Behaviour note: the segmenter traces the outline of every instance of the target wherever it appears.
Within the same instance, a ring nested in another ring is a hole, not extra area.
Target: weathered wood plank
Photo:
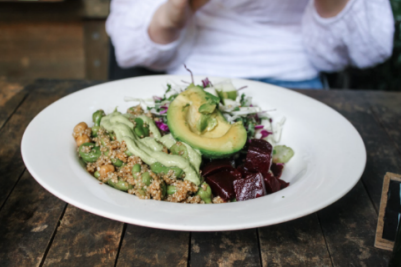
[[[57,21],[77,21],[83,18],[99,19],[103,19],[107,17],[109,13],[110,0],[67,0],[57,3],[32,3],[26,2],[22,3],[20,2],[8,3],[0,2],[0,21],[4,21],[9,22],[14,21],[48,21],[52,22]]]
[[[82,2],[83,9],[82,14],[83,17],[88,18],[95,19],[93,18],[100,19],[105,18],[108,16],[110,9],[110,1],[112,0],[81,0]]]
[[[107,219],[84,211],[69,205],[61,221],[49,251],[47,255],[43,266],[113,266],[115,262],[118,251],[121,236],[123,228],[123,223]]]
[[[401,94],[400,92],[396,92],[374,91],[362,91],[363,96],[366,102],[373,106],[384,106],[388,108],[389,109],[394,109],[399,110],[401,107],[400,108],[401,98]]]
[[[399,171],[401,166],[400,157],[394,145],[385,131],[372,114],[369,104],[363,96],[363,92],[340,91],[332,91],[330,92],[305,92],[335,108],[353,124],[362,136],[367,150],[367,166],[362,177],[362,181],[344,197],[335,203],[318,213],[334,266],[386,266],[390,255],[385,251],[374,248],[374,237],[377,221],[377,211],[379,207],[383,176],[388,171]]]
[[[108,76],[109,38],[105,30],[105,20],[95,20],[93,21],[85,21],[84,24],[85,65],[86,75],[85,75],[87,79],[98,80],[107,80]]]
[[[0,147],[0,256],[1,266],[38,266],[40,263],[66,204],[53,196],[44,189],[26,172],[16,186],[14,186],[25,169],[22,160],[20,152],[20,146],[22,135],[26,127],[33,117],[45,107],[62,96],[92,84],[84,81],[80,82],[39,81],[26,88],[30,94],[0,131],[0,138],[4,141]],[[10,193],[14,187],[12,194]]]
[[[258,244],[257,233],[257,229],[251,229],[249,230],[226,232],[195,232],[191,234],[190,266],[242,266],[261,266]]]
[[[26,171],[6,203],[0,213],[0,266],[39,266],[49,243],[59,221],[60,217],[64,210],[66,204],[48,192],[43,188],[32,178],[30,174]]]
[[[22,159],[20,151],[20,145],[23,133],[31,120],[44,108],[61,97],[69,93],[90,85],[94,83],[82,82],[77,82],[44,81],[40,82],[37,82],[27,87],[26,91],[31,92],[24,102],[16,111],[6,124],[0,129],[0,140],[2,140],[2,144],[0,148],[0,209],[9,194],[25,168]]]
[[[390,137],[392,139],[393,143],[397,148],[400,153],[401,151],[401,100],[400,103],[400,108],[396,110],[397,109],[389,109],[388,107],[382,106],[376,106],[372,107],[372,110],[375,116],[379,121],[385,129],[387,133]]]
[[[260,247],[263,266],[332,266],[330,256],[326,246],[325,240],[316,213],[308,216],[292,221],[259,229]]]
[[[0,77],[0,130],[6,121],[15,110],[24,98],[28,92],[23,91],[24,86],[22,84],[15,82],[11,82],[7,81],[5,77]]]
[[[178,232],[147,228],[133,225],[127,225],[119,255],[117,262],[117,266],[161,266],[165,267],[172,266],[187,266],[189,239],[189,232]]]
[[[373,266],[377,267],[382,266],[387,267],[391,252],[378,249],[374,247],[375,232],[377,221],[377,214],[369,198],[363,185],[360,181],[346,196],[318,213],[334,266],[342,267],[343,266]]]
[[[388,135],[390,136],[398,150],[401,154],[401,93],[387,92],[365,92],[365,97],[370,105],[373,112],[376,118],[385,129]]]
[[[79,79],[85,77],[84,46],[83,35],[83,23],[79,21],[75,22],[14,22],[16,23],[4,22],[0,22],[0,50],[2,54],[0,58],[0,76],[4,76],[14,78],[29,78],[33,79],[40,78]]]

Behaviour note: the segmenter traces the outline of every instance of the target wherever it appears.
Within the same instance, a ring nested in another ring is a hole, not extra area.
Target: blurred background
[[[106,81],[136,75],[148,74],[146,70],[139,69],[121,70],[116,65],[112,48],[105,30],[105,21],[109,12],[110,0],[36,0],[24,1],[20,0],[8,1],[0,0],[0,83],[16,81],[22,84],[41,78],[60,79],[84,79]],[[401,0],[391,0],[396,25],[393,54],[391,58],[376,67],[362,70],[350,68],[338,73],[325,74],[330,87],[340,89],[344,88],[395,91],[401,91]]]

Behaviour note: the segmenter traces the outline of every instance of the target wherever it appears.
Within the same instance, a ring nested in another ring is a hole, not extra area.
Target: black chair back
[[[149,75],[164,74],[164,72],[159,72],[147,69],[148,68],[140,67],[122,68],[118,66],[116,59],[114,46],[113,46],[111,42],[110,41],[109,60],[108,79],[111,81],[121,79],[133,77],[144,76]]]

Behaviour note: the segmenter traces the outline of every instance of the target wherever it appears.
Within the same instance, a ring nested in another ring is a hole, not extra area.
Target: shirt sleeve
[[[342,69],[348,65],[352,65],[361,68],[369,67],[382,62],[391,56],[393,47],[394,21],[392,12],[389,0],[350,0],[342,11],[337,16],[330,18],[322,18],[315,9],[314,0],[311,0],[308,5],[304,14],[302,27],[303,41],[308,56],[314,66],[321,71],[337,71]]]
[[[193,30],[193,23],[190,23],[180,34],[179,39],[169,44],[164,45],[153,42],[148,35],[148,27],[152,18],[154,13],[165,0],[112,0],[110,14],[106,22],[106,30],[115,48],[115,53],[117,62],[120,67],[126,68],[134,66],[144,66],[156,70],[165,70],[175,66],[183,61],[183,53],[177,57],[177,51],[181,45],[188,37],[187,32]],[[183,49],[191,47],[187,44]]]

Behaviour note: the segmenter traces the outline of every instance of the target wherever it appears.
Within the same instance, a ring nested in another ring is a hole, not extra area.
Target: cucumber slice
[[[276,163],[286,163],[294,156],[294,152],[291,148],[284,145],[277,145],[279,146],[275,146],[273,150],[273,162]]]

